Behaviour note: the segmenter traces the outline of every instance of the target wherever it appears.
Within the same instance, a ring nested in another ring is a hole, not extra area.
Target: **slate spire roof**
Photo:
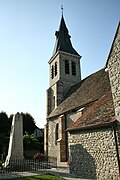
[[[55,32],[56,40],[54,48],[53,55],[57,53],[59,51],[61,51],[69,53],[75,55],[80,56],[77,52],[73,47],[70,39],[71,37],[69,34],[69,32],[66,26],[65,21],[63,15],[62,15],[60,24],[59,29],[60,30]]]

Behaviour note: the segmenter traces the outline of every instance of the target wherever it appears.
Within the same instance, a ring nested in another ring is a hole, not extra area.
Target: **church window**
[[[69,61],[67,60],[65,60],[65,74],[69,74]]]
[[[55,77],[57,74],[57,62],[55,62]]]
[[[52,109],[56,108],[55,107],[55,96],[53,96],[52,103]]]
[[[51,75],[52,80],[54,77],[54,66],[52,64]]]
[[[76,75],[76,66],[75,62],[72,62],[71,66],[72,70],[72,75]]]
[[[58,130],[59,128],[59,124],[57,122],[55,129],[55,144],[57,144],[57,141],[59,137],[58,133],[59,134]]]

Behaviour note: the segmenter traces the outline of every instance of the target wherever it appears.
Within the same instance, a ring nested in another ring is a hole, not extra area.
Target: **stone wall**
[[[52,156],[57,157],[57,161],[59,162],[63,162],[66,161],[66,144],[65,129],[65,121],[64,116],[61,116],[59,117],[55,119],[55,118],[51,120],[49,120],[48,133],[48,143],[49,141],[48,148],[48,156]],[[58,136],[56,140],[56,128],[58,124]]]
[[[49,68],[50,68],[49,72],[50,72],[49,76],[50,80],[49,78],[50,86],[50,87],[54,85],[60,78],[60,73],[59,68],[60,70],[60,65],[59,61],[60,55],[58,54],[57,53],[55,57],[54,55],[54,58],[50,61],[49,62],[49,66],[50,64]],[[55,63],[57,63],[57,75],[53,77],[55,78],[52,79],[51,74],[52,66],[55,66]]]
[[[80,57],[78,56],[73,55],[68,53],[60,52],[61,56],[60,57],[60,79],[63,81],[72,83],[71,84],[71,85],[76,84],[74,83],[80,82],[81,78],[80,62]],[[75,77],[73,74],[72,76],[71,62],[75,62],[76,66],[76,73]],[[69,66],[69,74],[65,74],[65,60],[68,60]]]
[[[53,119],[55,120],[49,121],[48,134],[48,144],[49,142],[48,147],[48,156],[53,156],[57,157],[57,151],[58,153],[57,148],[57,146],[55,142],[55,129],[56,125],[59,121],[57,119]]]
[[[108,60],[107,66],[109,71],[110,82],[112,91],[114,105],[115,109],[116,118],[119,122],[120,120],[120,24],[119,24],[113,44],[109,55]]]
[[[50,68],[50,87],[47,91],[47,117],[54,109],[58,108],[57,107],[63,99],[63,98],[70,88],[71,86],[75,84],[81,80],[80,63],[80,57],[78,56],[63,52],[58,52],[54,57],[53,56],[49,62]],[[65,60],[68,60],[69,66],[69,74],[66,74],[65,71]],[[76,65],[76,75],[72,75],[72,63],[73,61]],[[56,72],[55,74],[55,70],[56,68]],[[52,74],[54,74],[53,76],[52,78]]]
[[[68,139],[69,143],[69,157],[70,169],[70,173],[74,173],[80,175],[82,179],[83,178],[97,179],[102,180],[118,180],[119,173],[118,168],[118,163],[117,159],[115,142],[114,133],[112,127],[111,128],[101,129],[91,130],[85,131],[71,132]]]
[[[77,110],[73,112],[70,112],[66,114],[67,122],[67,128],[71,126],[77,119],[81,117],[83,113],[82,108],[80,109],[82,110]]]
[[[44,127],[44,153],[47,157],[48,155],[48,126],[49,128],[48,123],[46,123],[46,125]]]
[[[44,140],[45,148],[46,150],[47,148],[49,149],[44,151],[47,151],[49,156],[53,156],[57,157],[59,162],[64,161],[68,160],[67,159],[68,150],[67,145],[67,132],[65,132],[66,129],[76,121],[76,119],[82,115],[82,109],[79,109],[79,110],[72,112],[70,112],[61,116],[54,118],[49,119],[48,122],[47,131],[45,130],[44,134],[48,133]],[[59,135],[57,143],[55,141],[55,130],[57,123],[59,126],[59,130],[58,128]],[[46,142],[46,137],[48,137],[47,139],[47,143]],[[47,145],[46,147],[46,143]]]
[[[49,62],[50,66],[50,87],[54,85],[57,81],[61,79],[61,80],[66,82],[70,82],[71,84],[72,85],[80,81],[81,77],[80,62],[80,57],[75,55],[70,54],[65,52],[58,52],[54,57],[53,56]],[[54,66],[56,61],[57,65],[57,74],[52,80],[51,76],[51,72],[52,66]],[[76,63],[76,76],[73,76],[71,72],[71,63],[72,61]],[[70,67],[69,65],[70,69],[70,74],[65,74],[65,60],[68,60],[70,64],[69,63]]]

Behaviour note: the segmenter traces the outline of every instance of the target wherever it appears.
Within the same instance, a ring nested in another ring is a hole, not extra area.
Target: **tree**
[[[9,118],[10,124],[12,124],[12,120],[14,115],[12,113]]]
[[[6,113],[7,112],[1,112],[0,115],[0,133],[2,133],[9,134],[10,128],[11,125],[8,117]]]
[[[33,135],[32,135],[34,131],[34,130],[36,127],[35,122],[33,118],[30,114],[26,113],[23,113],[22,111],[21,115],[23,116],[23,134],[25,135],[24,140],[24,144],[25,148],[32,149],[30,148],[35,149],[33,148],[38,149],[40,149],[40,143],[38,139]],[[4,158],[6,155],[8,147],[9,139],[11,128],[12,120],[14,115],[12,113],[8,119],[8,117],[6,113],[7,112],[1,112],[0,115],[0,154],[4,154]],[[27,131],[27,135],[26,133]]]
[[[8,119],[8,114],[7,116],[6,112],[1,112],[0,115],[0,133],[3,133],[7,135],[8,133],[8,136],[11,129],[12,120],[14,115],[12,113]],[[26,131],[27,132],[30,134],[31,134],[33,133],[35,128],[36,128],[34,118],[28,113],[23,113],[22,111],[21,115],[23,116],[23,133],[24,135]]]
[[[26,134],[26,132],[30,134],[33,134],[35,128],[36,128],[34,119],[30,114],[26,113],[21,113],[21,114],[23,117],[23,134]]]
[[[0,115],[0,154],[4,154],[5,157],[6,155],[8,146],[9,140],[10,129],[11,123],[6,113],[5,112],[1,112]]]
[[[38,139],[32,134],[30,135],[27,133],[26,133],[23,138],[24,146],[25,150],[31,150],[38,149],[39,151],[40,147],[40,143]]]

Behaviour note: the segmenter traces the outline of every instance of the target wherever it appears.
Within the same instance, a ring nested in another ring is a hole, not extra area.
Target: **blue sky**
[[[61,4],[63,4],[64,10],[64,16],[66,24],[67,25],[73,46],[82,57],[81,62],[82,79],[94,72],[105,66],[106,61],[111,45],[120,17],[120,0],[0,0],[0,85],[0,111],[4,111],[9,115],[18,112],[27,112],[31,114],[39,127],[44,127],[46,120],[45,121],[46,113],[46,91],[49,87],[49,67],[48,62],[52,55],[55,41],[55,31],[58,30],[61,17]]]

